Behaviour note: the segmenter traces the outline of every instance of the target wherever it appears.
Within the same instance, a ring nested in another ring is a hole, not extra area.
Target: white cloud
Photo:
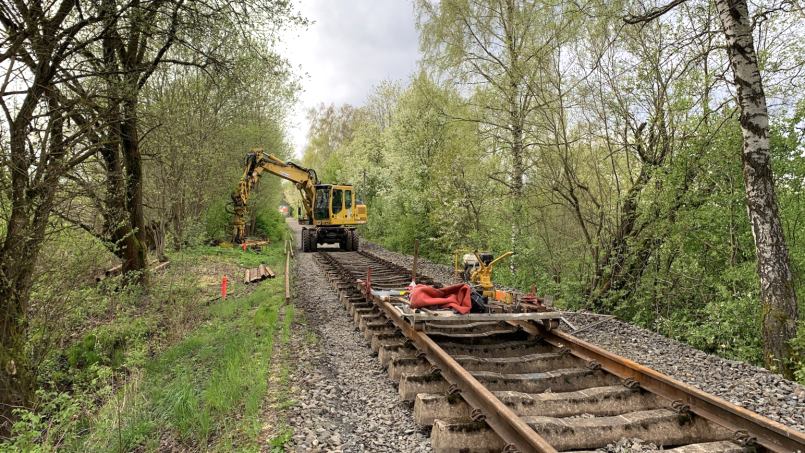
[[[292,64],[303,76],[302,82],[303,92],[290,120],[290,134],[297,156],[301,155],[309,125],[306,119],[307,110],[320,104],[362,104],[374,86],[385,80],[405,80],[415,71],[418,57],[418,37],[415,27],[413,6],[410,0],[302,0],[298,6],[302,14],[313,23],[305,30],[300,30],[285,39],[285,54]]]

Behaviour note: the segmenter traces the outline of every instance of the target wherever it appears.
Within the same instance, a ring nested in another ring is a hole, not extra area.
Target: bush
[[[277,210],[271,209],[263,209],[256,214],[255,231],[267,237],[273,242],[282,240],[287,230],[285,219]]]
[[[83,407],[88,402],[78,395],[37,390],[36,394],[39,405],[32,410],[24,409],[14,409],[17,419],[13,425],[11,438],[7,441],[0,444],[0,451],[13,451],[40,452],[57,451],[72,439],[82,428],[86,428],[80,416]]]
[[[226,201],[222,200],[210,204],[205,214],[205,228],[208,239],[228,239],[232,223],[232,215],[227,210],[227,206]]]
[[[675,311],[671,316],[657,320],[656,325],[659,331],[663,334],[687,343],[701,350],[734,360],[739,360],[758,365],[762,364],[762,341],[758,327],[760,323],[760,315],[754,295],[743,297],[716,299],[695,311],[690,309]]]
[[[207,231],[206,217],[200,219],[196,219],[188,220],[182,233],[182,237],[175,237],[172,232],[169,232],[169,239],[168,243],[172,244],[175,250],[181,249],[183,247],[193,247],[201,245],[207,242],[209,238]],[[227,216],[230,215],[224,211]],[[227,229],[224,233],[228,233]]]

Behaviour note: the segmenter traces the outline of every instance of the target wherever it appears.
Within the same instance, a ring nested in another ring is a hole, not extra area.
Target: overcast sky
[[[299,11],[313,23],[305,30],[298,30],[285,39],[285,52],[291,63],[303,77],[302,82],[303,91],[290,121],[292,141],[298,157],[305,145],[308,128],[306,117],[307,110],[322,103],[362,105],[374,86],[384,80],[407,80],[415,70],[418,58],[418,36],[416,31],[412,0],[297,0]]]

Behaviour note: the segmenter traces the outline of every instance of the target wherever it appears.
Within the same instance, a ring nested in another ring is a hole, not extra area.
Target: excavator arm
[[[245,227],[248,214],[248,201],[252,190],[256,187],[263,172],[267,172],[292,182],[301,193],[304,207],[309,220],[313,218],[313,204],[315,197],[315,185],[319,183],[315,170],[303,167],[292,162],[284,162],[272,154],[266,155],[262,148],[255,148],[247,155],[245,168],[237,189],[232,195],[234,207],[234,243],[242,243],[246,237]]]

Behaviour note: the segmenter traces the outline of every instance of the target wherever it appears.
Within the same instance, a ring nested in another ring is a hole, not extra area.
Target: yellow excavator
[[[315,170],[304,167],[289,161],[285,162],[272,154],[266,155],[262,148],[254,148],[247,154],[245,169],[237,189],[232,195],[234,207],[234,243],[242,243],[246,238],[246,221],[248,213],[248,200],[251,192],[256,186],[264,171],[292,182],[301,193],[305,214],[304,218],[300,216],[299,221],[303,226],[301,237],[301,247],[304,252],[316,252],[318,244],[338,244],[343,251],[355,251],[359,250],[359,239],[356,232],[356,227],[367,222],[367,208],[359,199],[352,185],[348,184],[320,184]]]

